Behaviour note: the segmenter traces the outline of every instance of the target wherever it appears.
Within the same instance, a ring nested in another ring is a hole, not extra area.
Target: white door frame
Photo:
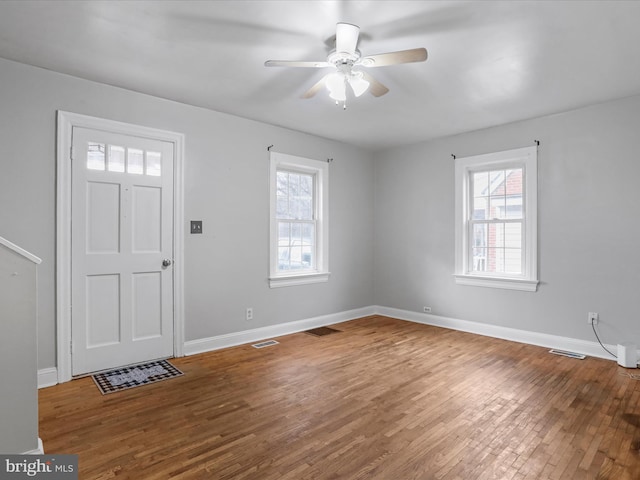
[[[172,143],[174,147],[174,172],[173,251],[174,341],[174,357],[184,356],[184,215],[183,210],[184,198],[183,181],[184,135],[178,133],[62,111],[57,111],[57,151],[56,155],[57,167],[56,192],[56,315],[57,337],[57,368],[58,384],[72,380],[71,327],[71,218],[71,168],[72,134],[74,126],[148,138]]]

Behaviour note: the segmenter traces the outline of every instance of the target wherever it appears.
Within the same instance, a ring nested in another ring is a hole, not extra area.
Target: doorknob
[[[169,259],[165,259],[162,261],[162,265],[163,267],[167,267],[171,265],[172,261]]]

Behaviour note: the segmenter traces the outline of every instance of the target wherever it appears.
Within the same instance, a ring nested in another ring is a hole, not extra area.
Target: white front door
[[[71,297],[72,374],[76,375],[173,355],[173,161],[173,143],[85,128],[74,127],[72,135],[72,211],[71,240],[72,260]]]

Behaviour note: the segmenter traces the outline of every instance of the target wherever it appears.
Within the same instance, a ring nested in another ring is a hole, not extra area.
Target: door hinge
[[[73,156],[74,152],[73,147],[72,145],[70,148],[70,160],[73,160]]]
[[[71,340],[70,343],[70,354],[73,354],[73,340]]]

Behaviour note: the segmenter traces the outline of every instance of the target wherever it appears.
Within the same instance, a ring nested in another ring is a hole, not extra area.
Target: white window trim
[[[270,152],[270,178],[269,182],[270,208],[270,243],[269,247],[270,261],[269,284],[271,288],[316,283],[327,282],[330,274],[328,267],[328,246],[329,242],[328,227],[328,216],[329,212],[328,205],[328,162],[324,162],[276,152]],[[278,169],[284,169],[313,174],[316,178],[315,189],[316,204],[315,208],[316,220],[316,250],[315,269],[298,272],[279,273],[277,269],[278,263],[278,232],[276,214],[276,174]]]
[[[454,276],[457,284],[536,292],[538,283],[537,252],[537,147],[533,146],[493,153],[455,159],[455,271]],[[469,174],[474,171],[490,168],[512,167],[521,166],[524,172],[524,202],[525,210],[524,233],[524,272],[520,275],[473,273],[469,267],[468,222],[470,209],[469,186]]]

